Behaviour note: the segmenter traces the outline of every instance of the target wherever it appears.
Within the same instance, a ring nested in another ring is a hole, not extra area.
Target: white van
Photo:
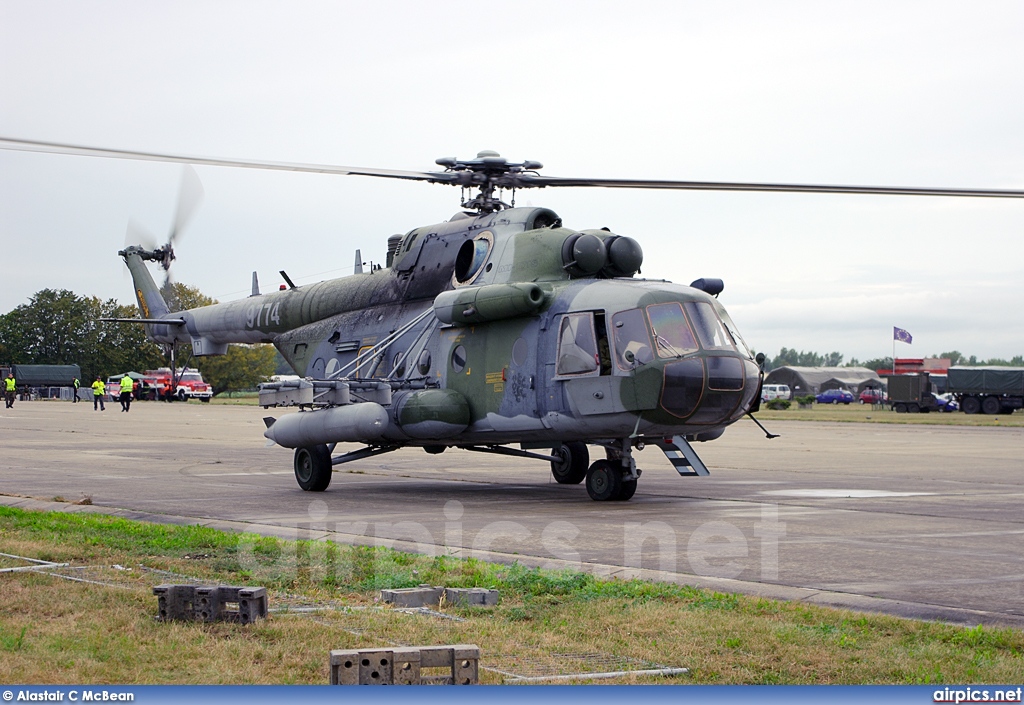
[[[784,399],[789,400],[791,396],[791,391],[788,385],[780,384],[765,384],[762,388],[761,400],[765,402],[775,399]]]

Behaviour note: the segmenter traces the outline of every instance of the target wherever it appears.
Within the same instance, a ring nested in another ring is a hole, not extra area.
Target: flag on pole
[[[898,341],[903,342],[910,344],[912,343],[912,335],[907,331],[897,327],[894,327],[893,332],[893,337],[894,341]]]

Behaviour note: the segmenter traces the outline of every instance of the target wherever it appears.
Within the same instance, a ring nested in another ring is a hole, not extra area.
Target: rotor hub
[[[537,170],[543,168],[543,164],[537,161],[510,162],[495,151],[485,150],[478,153],[476,159],[462,160],[452,157],[440,158],[436,160],[436,164],[445,167],[445,173],[452,176],[448,183],[466,188],[478,188],[479,192],[474,198],[462,201],[462,207],[485,213],[498,211],[509,206],[494,195],[496,190],[524,188],[528,185],[520,178],[523,174],[530,173],[536,174]]]

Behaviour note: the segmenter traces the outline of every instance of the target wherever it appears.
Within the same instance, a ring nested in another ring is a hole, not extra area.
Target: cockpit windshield
[[[657,351],[659,356],[665,358],[676,358],[697,350],[697,344],[692,331],[684,316],[681,304],[674,302],[646,306],[647,313],[652,327]]]
[[[698,301],[691,301],[684,304],[685,309],[695,329],[701,344],[705,349],[735,349],[731,337],[709,303]]]

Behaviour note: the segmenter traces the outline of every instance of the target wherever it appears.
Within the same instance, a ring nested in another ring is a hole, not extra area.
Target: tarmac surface
[[[263,416],[283,413],[251,406],[139,402],[125,415],[114,402],[102,413],[84,403],[20,402],[0,415],[0,504],[28,508],[97,512],[166,523],[203,525],[268,535],[382,545],[436,555],[476,556],[488,560],[584,570],[603,575],[667,580],[727,591],[954,623],[1024,625],[1024,429],[853,423],[771,422],[771,430],[783,436],[769,440],[748,420],[735,425],[719,440],[694,446],[712,472],[711,477],[678,477],[659,449],[650,446],[636,456],[643,473],[636,496],[629,502],[592,502],[583,486],[554,484],[547,463],[455,450],[432,456],[412,448],[336,467],[330,488],[324,493],[301,492],[292,475],[292,450],[265,446]],[[92,506],[67,504],[88,496]]]

